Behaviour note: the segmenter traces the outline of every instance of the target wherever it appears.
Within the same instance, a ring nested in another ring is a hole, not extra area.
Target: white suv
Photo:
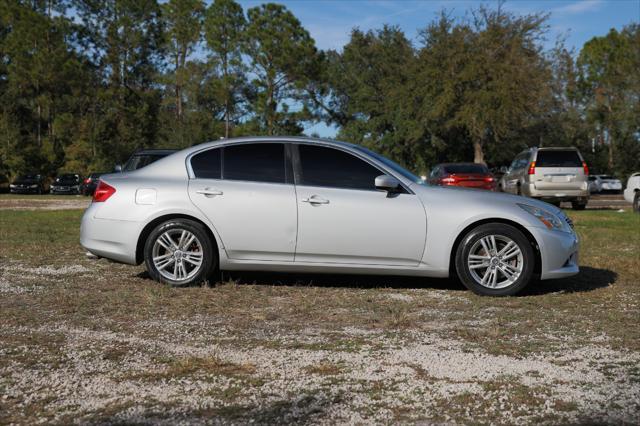
[[[525,151],[516,156],[508,170],[501,180],[499,186],[502,191],[539,199],[557,205],[564,201],[570,201],[574,209],[581,210],[585,208],[589,198],[588,169],[579,151],[575,148],[563,148],[546,147],[542,148],[532,148]]]
[[[628,179],[626,188],[624,191],[624,196],[625,200],[633,204],[633,210],[638,213],[640,213],[640,173],[634,173]]]

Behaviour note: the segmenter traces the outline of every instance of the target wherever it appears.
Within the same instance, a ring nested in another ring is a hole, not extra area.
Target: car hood
[[[16,180],[12,182],[12,184],[23,185],[30,185],[37,184],[40,182],[37,180]]]
[[[548,203],[530,198],[503,193],[479,190],[453,186],[435,186],[415,184],[410,187],[420,198],[428,214],[440,216],[451,219],[452,223],[469,223],[475,221],[493,218],[514,221],[524,226],[545,227],[538,219],[518,206],[518,204],[524,204],[544,209],[564,219],[565,215],[561,209]]]

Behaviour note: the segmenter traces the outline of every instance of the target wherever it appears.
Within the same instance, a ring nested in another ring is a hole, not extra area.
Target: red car
[[[452,186],[457,186],[495,191],[498,182],[488,169],[486,165],[474,163],[449,163],[436,165],[432,170],[429,176],[428,182],[433,185]]]

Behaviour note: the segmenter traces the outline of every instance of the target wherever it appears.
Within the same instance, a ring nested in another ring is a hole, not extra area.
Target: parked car
[[[50,194],[81,194],[82,177],[78,174],[70,173],[65,173],[55,178],[54,182],[50,185]]]
[[[175,149],[146,149],[138,151],[132,155],[124,165],[125,166],[116,165],[115,170],[117,172],[126,172],[136,170],[146,166],[160,159],[177,152]]]
[[[588,183],[589,170],[579,151],[575,148],[562,148],[547,147],[543,148],[532,148],[522,152],[516,156],[508,170],[499,183],[500,189],[505,192],[540,199],[558,206],[562,201],[569,201],[575,210],[583,210],[586,206],[590,194]]]
[[[578,240],[571,223],[562,210],[542,202],[501,193],[429,185],[399,165],[363,147],[342,142],[296,137],[230,139],[193,146],[135,172],[102,176],[91,203],[82,219],[80,240],[91,258],[96,256],[134,265],[144,262],[151,278],[175,286],[195,284],[209,278],[215,269],[331,273],[382,274],[445,277],[455,273],[467,287],[478,294],[499,296],[516,294],[530,283],[534,272],[543,280],[566,277],[578,273]]]
[[[600,192],[605,192],[622,193],[622,182],[618,179],[612,176],[606,175],[596,175],[600,183],[599,188],[600,186]]]
[[[45,185],[44,178],[39,174],[25,174],[17,177],[10,185],[10,193],[35,194],[43,194],[45,191]]]
[[[457,186],[480,189],[491,190],[495,190],[497,182],[485,164],[469,163],[447,163],[436,165],[432,170],[429,176],[428,182],[433,185],[452,186]]]
[[[636,213],[640,213],[640,173],[633,173],[628,179],[626,187],[624,191],[624,196],[625,200],[633,204],[633,209]]]
[[[93,195],[99,181],[99,177],[105,173],[91,173],[88,177],[84,179],[82,186],[81,191],[83,195]]]
[[[589,175],[588,178],[588,184],[589,192],[592,194],[601,192],[602,188],[602,182],[600,178],[598,176],[594,175]]]

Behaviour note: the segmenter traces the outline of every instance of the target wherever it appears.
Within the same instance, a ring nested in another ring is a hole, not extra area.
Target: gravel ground
[[[220,284],[174,290],[151,281],[142,268],[87,260],[77,242],[77,222],[82,212],[14,211],[0,221],[0,259],[0,424],[398,424],[640,424],[640,303],[637,264],[640,241],[635,214],[611,212],[581,212],[572,216],[583,240],[582,273],[575,278],[542,283],[521,298],[479,298],[452,281],[409,278],[248,274],[229,276]]]

